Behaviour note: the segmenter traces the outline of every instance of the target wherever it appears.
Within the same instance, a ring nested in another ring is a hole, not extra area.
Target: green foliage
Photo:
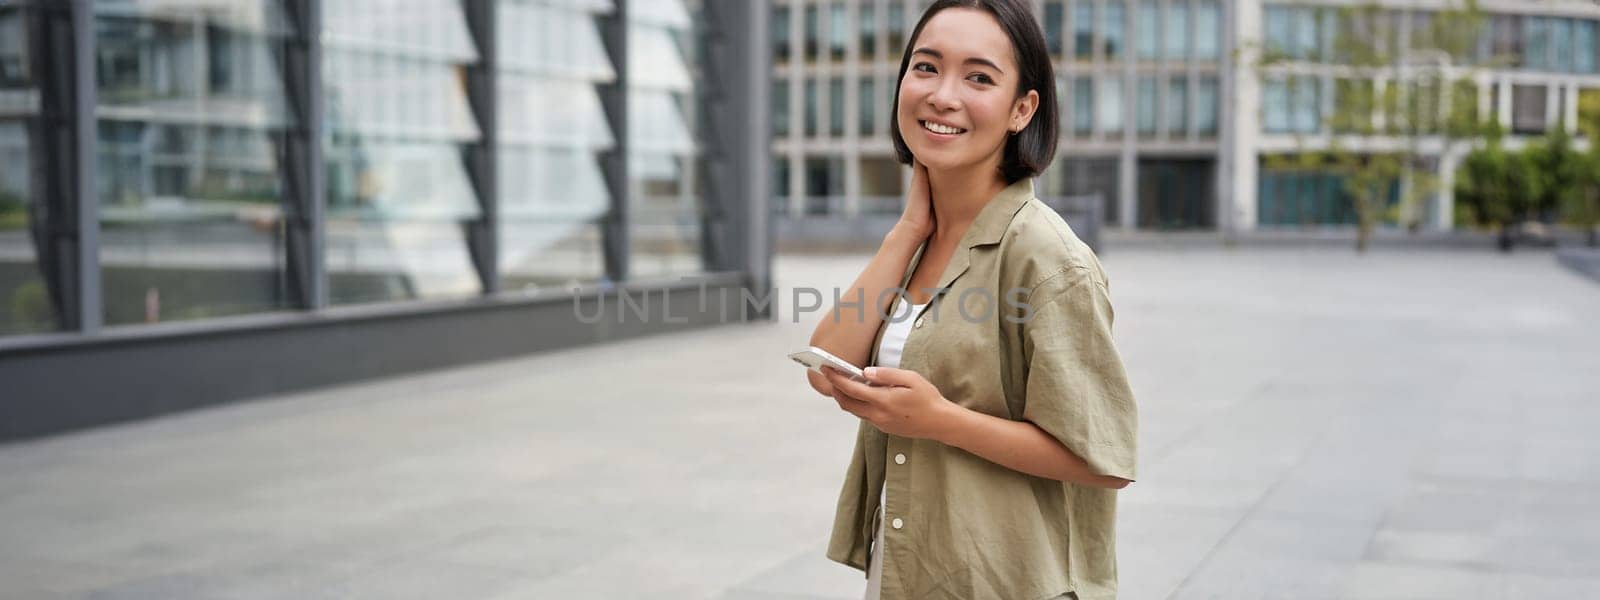
[[[1539,163],[1530,159],[1527,153],[1507,151],[1502,147],[1500,130],[1496,127],[1491,129],[1486,145],[1475,149],[1464,158],[1456,180],[1455,193],[1458,204],[1469,206],[1479,223],[1505,227],[1526,216],[1535,205],[1535,200],[1543,191],[1542,187],[1548,179],[1539,174]]]
[[[41,281],[34,279],[23,283],[15,288],[10,299],[11,317],[14,332],[45,331],[54,325],[54,315],[46,289]]]

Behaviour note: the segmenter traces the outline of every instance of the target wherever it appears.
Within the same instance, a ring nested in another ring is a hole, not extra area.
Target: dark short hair
[[[1019,133],[1009,136],[1005,145],[1000,167],[1003,178],[1009,183],[1037,175],[1051,164],[1057,145],[1059,121],[1053,65],[1047,50],[1043,33],[1026,0],[937,0],[926,10],[912,31],[903,53],[898,75],[896,79],[891,111],[891,138],[899,163],[910,165],[914,158],[899,129],[898,114],[899,88],[909,66],[912,50],[926,23],[937,13],[947,8],[969,8],[981,10],[993,15],[1010,39],[1021,75],[1016,91],[1018,98],[1029,90],[1038,92],[1039,104],[1029,124]]]

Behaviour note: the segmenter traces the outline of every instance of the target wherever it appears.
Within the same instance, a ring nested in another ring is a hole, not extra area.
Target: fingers
[[[852,397],[864,401],[877,400],[877,391],[871,385],[857,381],[841,373],[836,372],[829,378],[836,392],[842,391]]]
[[[886,367],[870,367],[867,372],[869,381],[873,384],[885,386],[915,387],[922,379],[919,373],[910,370]]]

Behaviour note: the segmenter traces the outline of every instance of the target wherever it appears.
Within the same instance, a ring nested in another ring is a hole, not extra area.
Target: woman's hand
[[[933,234],[935,222],[932,208],[931,191],[927,170],[919,161],[912,160],[913,174],[901,217],[895,227],[906,232],[909,236],[920,241]]]
[[[823,370],[833,387],[833,397],[842,409],[868,421],[884,432],[897,436],[941,440],[953,421],[954,411],[961,408],[942,396],[936,387],[915,371],[883,367],[869,367],[864,371],[872,386],[852,380],[847,375],[825,366]]]

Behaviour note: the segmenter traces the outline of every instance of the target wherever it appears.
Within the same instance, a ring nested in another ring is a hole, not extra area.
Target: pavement
[[[857,421],[811,390],[784,354],[804,345],[818,313],[798,315],[781,295],[778,320],[620,342],[302,393],[0,446],[0,598],[686,598],[780,600],[860,598],[865,575],[824,558],[824,548]],[[1103,256],[1116,312],[1115,333],[1141,408],[1140,480],[1121,493],[1119,556],[1123,599],[1237,599],[1600,598],[1600,312],[1600,285],[1558,265],[1549,252],[1382,248],[1359,256],[1347,248],[1113,248]],[[782,256],[777,265],[781,288],[846,286],[867,258],[858,256]]]

